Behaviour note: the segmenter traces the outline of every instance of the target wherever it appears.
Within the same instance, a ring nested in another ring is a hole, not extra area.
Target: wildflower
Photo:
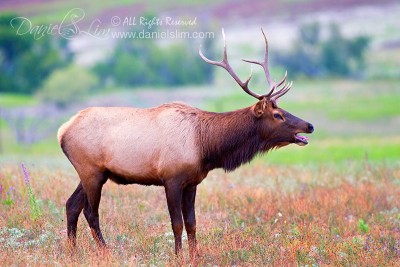
[[[32,219],[34,219],[34,220],[40,217],[42,214],[41,206],[39,201],[37,201],[32,189],[30,185],[30,181],[31,179],[30,175],[23,162],[21,163],[21,167],[23,171],[24,177],[24,181],[27,188],[29,201],[31,214]]]
[[[25,185],[29,184],[30,180],[30,175],[23,162],[21,164],[22,171],[23,169],[24,179]]]

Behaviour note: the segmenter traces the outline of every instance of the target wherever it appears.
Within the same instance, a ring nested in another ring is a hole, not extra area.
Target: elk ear
[[[253,110],[254,116],[258,118],[262,116],[267,108],[267,102],[263,99],[262,99],[253,106]]]

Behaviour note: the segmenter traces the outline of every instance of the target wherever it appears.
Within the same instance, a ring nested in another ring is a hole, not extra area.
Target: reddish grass
[[[293,266],[302,265],[329,266],[395,266],[400,259],[400,188],[399,184],[400,170],[399,166],[372,165],[365,163],[354,163],[343,166],[274,167],[256,163],[233,173],[213,172],[199,187],[196,206],[200,257],[197,263],[201,266],[215,265],[222,266]],[[78,227],[78,248],[74,251],[69,251],[66,245],[64,203],[79,182],[74,172],[62,170],[46,170],[26,164],[32,175],[31,185],[37,199],[41,200],[43,215],[34,221],[30,215],[28,198],[21,169],[16,165],[1,166],[0,180],[3,190],[0,196],[1,205],[0,214],[0,262],[5,265],[85,265],[168,266],[179,265],[173,254],[173,242],[163,189],[158,187],[130,186],[118,186],[110,182],[106,184],[103,193],[100,212],[103,231],[110,248],[108,252],[98,252],[82,215]],[[10,186],[16,187],[11,197],[13,204],[6,204],[7,192]],[[26,231],[21,237],[14,233],[12,228]],[[187,262],[187,245],[185,244],[185,257]]]

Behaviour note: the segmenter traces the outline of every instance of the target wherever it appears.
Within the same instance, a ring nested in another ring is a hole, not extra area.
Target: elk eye
[[[283,120],[283,117],[278,113],[274,113],[274,118],[278,119]]]

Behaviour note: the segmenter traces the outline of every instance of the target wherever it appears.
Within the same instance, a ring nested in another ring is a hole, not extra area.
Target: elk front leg
[[[196,239],[196,229],[195,206],[195,199],[197,186],[192,186],[194,187],[189,187],[184,189],[183,193],[182,202],[182,211],[186,230],[188,238],[189,249],[189,253],[191,261],[194,261],[197,254]]]
[[[165,187],[168,208],[171,220],[172,227],[174,235],[175,243],[175,254],[177,255],[181,253],[182,247],[182,234],[183,228],[182,211],[181,207],[182,199],[182,189],[180,185],[172,184],[166,184]]]

